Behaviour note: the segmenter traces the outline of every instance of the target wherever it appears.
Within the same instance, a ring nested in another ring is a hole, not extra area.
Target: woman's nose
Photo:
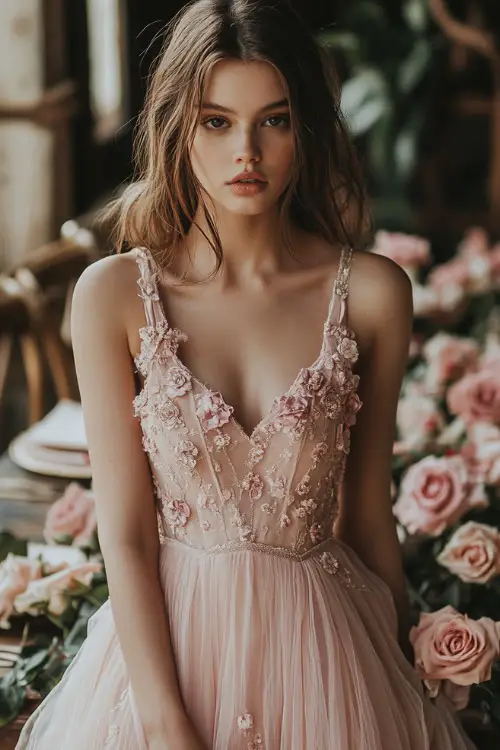
[[[254,133],[248,130],[246,130],[239,135],[238,142],[235,149],[235,160],[237,163],[258,162],[261,158],[260,149]]]

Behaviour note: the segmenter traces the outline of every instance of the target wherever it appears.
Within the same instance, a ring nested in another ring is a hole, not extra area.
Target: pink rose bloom
[[[165,393],[170,398],[180,397],[186,394],[192,387],[190,374],[183,368],[178,366],[171,366],[167,372],[165,382]]]
[[[410,391],[399,400],[397,411],[397,423],[399,434],[399,450],[403,451],[420,450],[424,449],[443,428],[445,423],[444,418],[434,398],[422,394],[417,391]]]
[[[44,537],[47,543],[64,543],[70,537],[74,546],[89,546],[97,527],[94,494],[73,481],[67,487],[62,497],[54,503],[47,513],[44,530]]]
[[[46,607],[48,612],[55,615],[61,615],[67,607],[70,593],[81,585],[88,587],[91,583],[94,574],[102,571],[102,564],[98,562],[86,562],[81,564],[67,567],[57,573],[32,581],[23,593],[17,596],[14,602],[15,610],[20,613],[28,613],[36,616]]]
[[[226,404],[221,394],[217,392],[206,391],[196,396],[195,402],[196,404],[196,413],[202,427],[205,431],[216,429],[227,423],[233,413],[234,409]]]
[[[447,396],[447,401],[450,412],[461,417],[468,424],[480,421],[485,421],[500,425],[500,370],[493,368],[485,368],[476,373],[467,375],[450,387]]]
[[[31,560],[25,557],[19,556],[9,553],[5,559],[0,565],[0,628],[5,629],[10,629],[9,619],[14,610],[14,601],[17,596],[25,591],[29,584],[41,576],[41,566],[39,561]]]
[[[275,423],[278,429],[282,429],[286,432],[293,431],[300,429],[308,413],[310,402],[302,388],[295,394],[283,396],[276,400]]]
[[[492,663],[500,656],[500,623],[487,618],[472,620],[466,615],[461,614],[449,605],[433,613],[422,613],[418,625],[413,627],[410,632],[410,640],[415,650],[415,665],[421,677],[431,689],[436,687],[434,681],[449,680],[456,685],[467,686],[490,680]]]
[[[492,526],[471,521],[461,526],[453,535],[437,558],[438,563],[467,583],[485,584],[500,574],[500,532]]]
[[[430,261],[430,245],[428,241],[420,237],[401,233],[391,233],[380,229],[375,236],[375,243],[372,251],[389,258],[405,269],[415,269],[427,265]]]
[[[429,365],[426,377],[426,385],[430,391],[439,393],[444,385],[453,380],[457,380],[467,373],[474,371],[477,367],[479,356],[479,345],[472,339],[462,338],[444,333],[438,333],[426,342],[422,349],[423,354]]]
[[[477,422],[470,425],[468,432],[468,441],[463,447],[461,452],[469,466],[469,472],[477,477],[480,481],[484,481],[487,485],[500,486],[500,429],[497,427],[488,423]]]
[[[460,456],[442,457],[428,456],[409,468],[403,478],[398,499],[392,508],[399,522],[412,534],[418,532],[438,537],[444,530],[458,521],[460,517],[473,508],[488,506],[488,500],[482,484],[471,484],[465,460]]]

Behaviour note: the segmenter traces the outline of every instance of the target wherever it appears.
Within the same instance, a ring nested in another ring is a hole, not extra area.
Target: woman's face
[[[294,142],[286,91],[279,74],[271,64],[257,61],[245,62],[234,60],[225,60],[217,63],[208,78],[200,113],[200,118],[191,154],[192,166],[197,178],[214,203],[234,213],[257,215],[269,210],[275,204],[290,182],[294,165]],[[231,182],[243,172],[255,173],[256,182]]]

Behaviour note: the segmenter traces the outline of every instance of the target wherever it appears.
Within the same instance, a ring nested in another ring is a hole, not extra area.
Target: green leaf
[[[341,108],[353,133],[358,136],[370,129],[383,115],[387,107],[387,91],[384,79],[376,70],[364,69],[346,82],[343,87],[342,92]]]
[[[15,670],[11,670],[0,679],[0,727],[6,726],[18,716],[22,709],[25,701],[25,687],[17,681],[17,674]]]
[[[0,532],[0,562],[6,559],[9,553],[20,556],[26,556],[28,545],[26,540],[19,539],[10,533],[8,532]]]
[[[406,0],[403,5],[402,13],[404,18],[411,29],[416,32],[422,32],[426,26],[428,18],[428,11],[427,2],[424,0]]]
[[[432,62],[432,47],[427,39],[423,38],[417,41],[410,53],[400,66],[397,76],[397,83],[399,91],[408,96],[420,83],[430,69]]]

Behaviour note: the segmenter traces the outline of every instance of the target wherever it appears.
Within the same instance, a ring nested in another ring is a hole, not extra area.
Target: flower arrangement
[[[10,661],[11,667],[0,680],[0,727],[12,721],[20,712],[27,698],[36,699],[48,693],[61,677],[85,638],[88,619],[107,600],[108,590],[103,561],[99,550],[94,495],[76,483],[70,483],[62,497],[53,504],[46,517],[44,535],[47,545],[28,544],[3,535],[3,548],[8,551],[0,566],[0,628],[8,629],[24,624],[19,659],[9,651],[0,651],[3,662]]]
[[[417,668],[431,697],[444,696],[457,709],[477,710],[483,719],[500,727],[500,328],[498,320],[498,294],[500,290],[500,245],[491,246],[485,233],[480,228],[467,231],[454,258],[423,275],[422,271],[431,259],[430,246],[423,238],[378,232],[374,250],[393,259],[405,269],[412,282],[416,315],[415,328],[420,330],[413,343],[397,411],[397,437],[393,453],[393,508],[403,549],[410,598],[417,622],[411,633]]]

